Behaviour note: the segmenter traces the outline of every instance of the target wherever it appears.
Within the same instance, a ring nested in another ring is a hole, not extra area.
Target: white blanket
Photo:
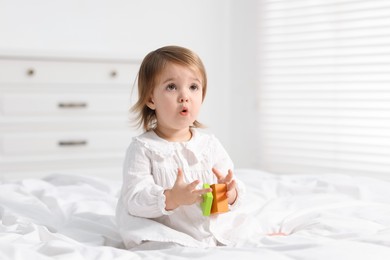
[[[252,238],[251,243],[243,244],[237,247],[200,248],[155,244],[151,243],[147,246],[130,250],[125,249],[116,227],[114,213],[120,187],[120,182],[108,181],[103,179],[68,175],[53,175],[43,179],[28,179],[21,181],[8,181],[0,183],[0,259],[73,259],[185,259],[189,258],[204,259],[270,259],[390,259],[390,182],[369,178],[338,175],[307,175],[279,176],[255,170],[240,170],[234,172],[247,186],[246,202],[242,210],[254,216],[259,233],[258,237]],[[159,227],[144,226],[140,223],[138,228],[131,236],[137,236],[137,232],[160,232]],[[288,236],[270,236],[269,233],[286,233]]]

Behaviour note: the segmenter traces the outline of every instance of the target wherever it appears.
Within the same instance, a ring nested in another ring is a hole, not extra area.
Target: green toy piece
[[[208,192],[204,194],[203,195],[203,202],[201,203],[201,207],[203,214],[203,216],[210,216],[211,209],[213,201],[213,196],[212,192]],[[206,183],[202,185],[205,190],[206,188],[210,188],[210,185]]]

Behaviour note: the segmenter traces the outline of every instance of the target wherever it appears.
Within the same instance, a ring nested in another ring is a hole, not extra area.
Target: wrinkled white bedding
[[[4,181],[0,183],[0,259],[73,259],[186,259],[190,258],[203,259],[264,259],[390,259],[390,182],[371,178],[336,175],[303,175],[279,176],[255,170],[239,169],[235,173],[247,186],[246,202],[243,209],[254,217],[258,223],[260,231],[257,239],[250,244],[243,244],[238,247],[198,248],[152,244],[133,250],[125,250],[116,227],[114,213],[121,183],[103,179],[68,175],[52,175],[43,179],[27,179],[20,181]],[[270,236],[266,234],[283,231],[288,236]]]

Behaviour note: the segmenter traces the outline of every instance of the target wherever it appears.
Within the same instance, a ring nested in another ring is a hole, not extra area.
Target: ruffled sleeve
[[[233,175],[234,173],[234,166],[232,161],[230,157],[220,142],[216,137],[212,136],[213,140],[213,148],[212,153],[214,156],[214,163],[213,167],[225,174],[227,174],[229,169],[233,170]],[[236,183],[237,197],[235,201],[231,206],[230,204],[230,209],[233,210],[241,205],[244,196],[246,192],[245,189],[245,185],[234,175],[234,180],[235,178]]]
[[[214,167],[223,173],[227,173],[229,169],[233,170],[234,166],[232,161],[230,157],[220,142],[215,136],[212,136],[212,154],[214,158],[214,163],[213,167]]]
[[[236,210],[234,209],[239,208],[242,203],[243,199],[245,196],[246,191],[244,183],[242,183],[239,179],[235,178],[236,183],[237,197],[235,201],[230,207],[231,210]]]
[[[172,214],[172,211],[165,211],[165,201],[164,188],[156,184],[151,173],[151,161],[148,149],[140,142],[134,139],[127,150],[123,170],[123,184],[121,194],[121,198],[124,206],[129,214],[139,217],[152,218],[160,217],[160,216]]]

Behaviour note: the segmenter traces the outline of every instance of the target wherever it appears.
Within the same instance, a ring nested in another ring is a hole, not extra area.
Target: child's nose
[[[181,103],[188,102],[188,98],[187,97],[183,97],[179,99],[180,104]]]
[[[179,103],[181,103],[188,102],[189,98],[188,100],[188,95],[186,93],[182,93],[180,97],[179,98]]]

